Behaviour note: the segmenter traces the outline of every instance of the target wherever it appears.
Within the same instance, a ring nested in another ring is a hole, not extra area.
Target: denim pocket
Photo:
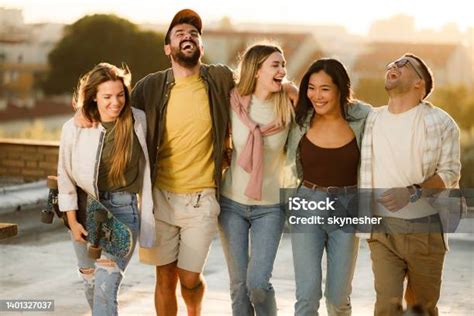
[[[300,197],[298,198],[309,200],[313,200],[315,197],[317,194],[319,199],[319,194],[323,195],[323,193],[321,192],[317,192],[308,188],[301,186],[303,187],[299,187],[296,192],[295,197]]]
[[[134,198],[133,200],[133,195],[128,193],[112,193],[108,201],[110,205],[114,207],[119,207],[130,206],[133,204]]]
[[[132,200],[132,204],[115,206],[110,203],[110,199],[107,203],[103,204],[110,209],[109,210],[115,218],[126,225],[132,230],[132,234],[136,237],[139,227],[139,218],[138,211],[136,203]]]

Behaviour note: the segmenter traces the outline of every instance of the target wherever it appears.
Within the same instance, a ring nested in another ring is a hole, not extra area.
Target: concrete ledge
[[[41,208],[47,203],[48,195],[48,189],[46,185],[46,180],[43,180],[35,182],[10,186],[0,188],[0,214],[4,214],[31,208]]]
[[[40,140],[22,139],[18,139],[0,138],[0,144],[21,145],[45,146],[47,146],[58,147],[60,143],[59,141],[48,141]]]
[[[17,224],[7,223],[0,223],[0,240],[16,236],[18,233],[18,226]]]

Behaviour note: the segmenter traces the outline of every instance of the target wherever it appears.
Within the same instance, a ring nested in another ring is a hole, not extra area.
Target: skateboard
[[[91,258],[96,259],[100,258],[102,249],[109,254],[121,258],[128,256],[132,250],[133,240],[132,233],[128,226],[120,221],[97,199],[77,187],[78,201],[78,208],[76,215],[78,222],[87,230],[88,234],[86,238],[88,243],[88,253]],[[48,200],[46,209],[42,211],[41,220],[44,223],[52,223],[54,214],[61,218],[66,227],[70,229],[67,219],[66,213],[59,210],[58,201],[58,192],[57,177],[53,176],[48,176],[47,183],[49,190]]]

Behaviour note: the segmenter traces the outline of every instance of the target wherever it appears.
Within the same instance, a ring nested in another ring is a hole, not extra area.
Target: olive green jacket
[[[171,90],[175,83],[173,72],[171,68],[165,70],[149,74],[138,82],[133,89],[131,97],[132,106],[145,111],[147,123],[147,145],[149,153],[151,166],[151,175],[152,183],[155,183],[157,171],[157,154],[163,138],[167,105],[169,100]],[[231,69],[224,65],[206,65],[202,64],[200,71],[200,75],[204,82],[208,94],[212,120],[213,146],[213,158],[215,165],[215,182],[218,189],[221,181],[222,170],[222,166],[225,148],[225,140],[228,129],[230,102],[230,91],[234,86],[233,73]]]

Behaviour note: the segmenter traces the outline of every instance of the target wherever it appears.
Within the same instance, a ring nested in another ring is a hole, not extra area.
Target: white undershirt
[[[397,114],[391,113],[387,107],[381,110],[374,125],[373,134],[374,166],[374,188],[376,188],[376,198],[388,188],[405,187],[410,185],[422,183],[425,179],[423,173],[423,150],[425,143],[425,130],[422,106],[417,106],[405,112]],[[391,212],[377,202],[376,213],[380,215],[394,217],[409,219],[422,217],[437,213],[423,197],[414,203],[410,203],[399,211],[395,212]]]

